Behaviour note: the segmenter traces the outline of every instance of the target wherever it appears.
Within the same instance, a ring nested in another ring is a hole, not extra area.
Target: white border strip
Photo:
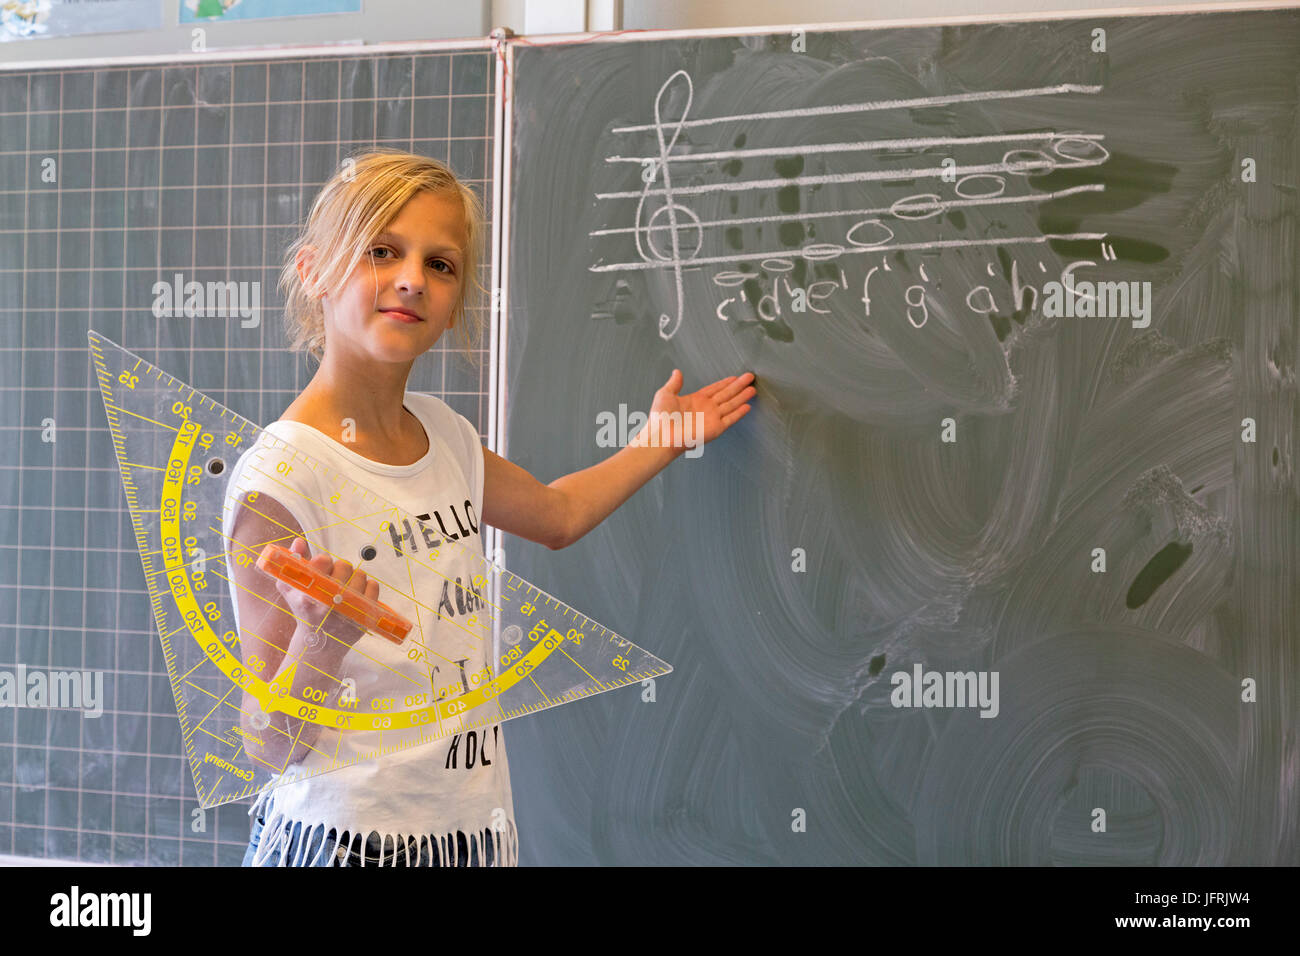
[[[234,60],[266,60],[337,56],[377,55],[444,50],[469,51],[490,48],[494,42],[491,36],[465,39],[410,42],[384,42],[369,44],[357,41],[341,41],[322,45],[243,47],[171,54],[153,54],[117,57],[73,58],[57,60],[21,61],[0,63],[0,71],[21,72],[54,68],[102,68],[145,64],[196,65]]]
[[[513,187],[514,43],[507,40],[498,59],[498,94],[501,104],[501,132],[497,144],[501,152],[501,163],[497,180],[503,199],[496,211],[501,235],[499,250],[502,281],[499,286],[498,305],[496,316],[493,358],[496,363],[493,386],[495,397],[493,408],[496,446],[492,449],[503,457],[508,457],[507,428],[508,393],[509,303],[511,200]],[[493,557],[499,556],[502,567],[508,567],[504,546],[504,534],[494,529]]]
[[[504,140],[507,123],[504,114],[504,89],[506,78],[505,58],[508,53],[504,31],[493,31],[501,41],[494,43],[494,58],[495,78],[492,241],[491,260],[492,264],[489,309],[490,336],[489,341],[489,370],[487,416],[488,448],[504,457],[504,419],[501,408],[502,392],[500,381],[504,364],[499,358],[504,332],[504,286],[505,233],[502,212],[509,199],[502,180],[507,151]],[[488,560],[495,563],[501,544],[501,531],[489,525],[487,538]]]

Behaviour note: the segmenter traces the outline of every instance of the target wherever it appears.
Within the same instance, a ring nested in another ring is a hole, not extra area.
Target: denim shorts
[[[334,829],[325,832],[318,826],[306,851],[304,865],[316,867],[340,866],[355,867],[364,866],[441,866],[436,851],[438,841],[426,837],[423,853],[418,838],[410,837],[405,845],[390,841],[390,849],[386,854],[383,849],[383,838],[373,831],[364,842],[359,834],[343,843],[339,840]],[[456,858],[454,866],[493,866],[495,849],[490,829],[480,832],[479,844],[483,849],[483,862],[479,861],[479,854],[462,831],[456,832]],[[252,866],[264,827],[264,817],[258,816],[252,826],[249,843],[242,865]],[[298,856],[302,824],[296,821],[287,840],[288,859],[293,860]],[[277,867],[280,863],[280,851],[270,852],[261,865]]]

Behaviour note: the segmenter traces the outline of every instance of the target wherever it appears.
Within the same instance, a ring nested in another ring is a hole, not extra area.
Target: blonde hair
[[[475,192],[461,181],[447,165],[435,159],[395,149],[377,148],[348,159],[321,189],[299,235],[288,248],[278,284],[285,296],[284,319],[292,350],[306,352],[319,362],[323,359],[325,343],[324,317],[319,294],[337,294],[379,233],[387,227],[403,207],[417,192],[445,193],[460,196],[468,229],[459,296],[451,317],[451,328],[458,332],[467,358],[473,366],[479,364],[484,321],[478,308],[486,291],[478,277],[484,232],[483,207]],[[314,246],[316,258],[310,264],[311,287],[304,284],[295,266],[299,251]]]

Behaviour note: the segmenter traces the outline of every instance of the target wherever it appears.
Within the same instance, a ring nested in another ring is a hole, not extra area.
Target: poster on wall
[[[0,42],[6,42],[75,35],[156,29],[162,26],[162,0],[0,0]]]
[[[360,12],[362,0],[180,0],[180,23],[240,20]]]

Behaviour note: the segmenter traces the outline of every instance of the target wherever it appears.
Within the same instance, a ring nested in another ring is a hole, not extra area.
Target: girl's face
[[[379,362],[408,363],[432,347],[449,325],[461,288],[467,230],[462,202],[453,194],[422,191],[412,197],[371,245],[337,295],[323,297],[327,350]]]

